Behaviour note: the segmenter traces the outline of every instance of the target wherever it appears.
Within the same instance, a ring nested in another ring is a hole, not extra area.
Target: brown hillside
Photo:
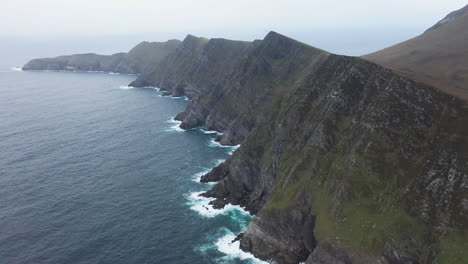
[[[468,5],[466,7],[451,13],[421,35],[409,40],[363,57],[368,60],[403,73],[415,79],[433,86],[452,95],[468,100]]]

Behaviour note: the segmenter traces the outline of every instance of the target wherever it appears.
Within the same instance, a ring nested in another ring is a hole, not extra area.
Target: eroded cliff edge
[[[193,100],[186,110],[177,116],[185,129],[201,126],[224,133],[219,139],[225,145],[243,144],[228,160],[203,177],[203,181],[220,181],[205,195],[217,198],[216,207],[230,203],[242,205],[256,215],[241,239],[241,247],[264,259],[272,259],[279,263],[414,263],[463,263],[466,259],[468,211],[468,109],[464,102],[377,65],[358,58],[332,55],[271,31],[264,40],[251,43],[218,39],[211,40],[190,36],[154,70],[140,76],[131,86],[157,86],[176,96],[186,95]]]

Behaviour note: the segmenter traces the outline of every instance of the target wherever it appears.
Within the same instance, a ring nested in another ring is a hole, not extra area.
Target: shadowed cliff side
[[[241,247],[264,259],[272,259],[279,263],[431,263],[462,263],[467,257],[463,250],[467,242],[468,204],[468,109],[464,102],[377,65],[358,58],[333,55],[271,31],[264,40],[251,43],[214,39],[210,40],[188,36],[179,48],[150,73],[142,75],[131,85],[138,86],[156,85],[174,96],[186,95],[193,99],[186,110],[177,116],[185,129],[201,126],[223,132],[219,140],[226,145],[243,144],[232,157],[203,177],[201,181],[220,181],[204,195],[217,198],[212,204],[218,208],[230,203],[242,205],[256,215],[241,238]]]
[[[180,40],[170,40],[166,42],[143,42],[134,47],[127,53],[119,53],[111,55],[99,55],[91,53],[85,54],[80,54],[65,56],[61,56],[54,58],[33,59],[23,66],[23,70],[53,70],[76,71],[99,71],[120,73],[137,74],[149,71],[170,53],[174,52],[180,43]]]

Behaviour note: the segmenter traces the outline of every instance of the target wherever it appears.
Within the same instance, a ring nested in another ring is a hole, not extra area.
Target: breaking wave
[[[229,149],[228,155],[233,155],[233,153],[242,145],[238,144],[240,145],[231,146]]]
[[[232,148],[232,146],[227,145],[223,145],[217,141],[216,140],[215,138],[214,138],[210,140],[209,145],[211,147],[216,147],[225,148],[229,149],[227,148]]]
[[[224,208],[220,209],[215,209],[212,205],[208,204],[216,198],[208,198],[199,195],[205,192],[203,191],[199,191],[197,192],[193,192],[189,194],[187,198],[188,200],[187,204],[189,205],[191,210],[196,211],[200,215],[209,218],[214,217],[220,215],[226,215],[233,211],[237,211],[245,215],[250,215],[250,213],[243,208],[237,205],[227,204]]]
[[[246,252],[240,249],[240,241],[235,241],[236,237],[235,233],[227,228],[222,228],[218,230],[218,231],[216,236],[212,236],[210,239],[212,243],[200,245],[196,247],[196,251],[206,255],[211,253],[216,252],[223,254],[223,256],[215,258],[216,263],[221,263],[226,264],[237,263],[239,262],[235,260],[242,260],[248,263],[253,264],[266,264],[270,263],[259,259],[255,258],[253,254]]]
[[[226,256],[221,258],[220,261],[222,263],[228,263],[235,259],[245,260],[249,260],[251,264],[252,263],[257,264],[267,264],[269,263],[256,258],[253,254],[244,251],[240,249],[240,241],[233,241],[236,239],[236,235],[229,230],[225,228],[225,235],[218,239],[214,244],[217,250],[226,255]]]
[[[184,129],[180,128],[180,124],[182,124],[182,122],[174,119],[175,118],[172,118],[166,122],[172,124],[173,124],[170,128],[165,131],[172,131],[181,132],[185,131]]]
[[[128,86],[120,86],[119,88],[123,90],[126,90],[133,89],[136,87]]]

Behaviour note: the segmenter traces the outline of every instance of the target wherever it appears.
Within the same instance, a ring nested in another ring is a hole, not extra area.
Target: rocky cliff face
[[[54,58],[33,59],[25,65],[22,70],[54,70],[77,71],[99,71],[121,73],[137,74],[149,71],[170,53],[174,52],[180,43],[180,40],[168,40],[170,41],[160,43],[156,42],[142,42],[136,46],[127,53],[118,53],[110,56],[93,54],[94,53],[84,54],[79,54],[67,56],[61,56]]]
[[[152,71],[139,77],[132,86],[157,86],[176,96],[186,95],[193,99],[186,110],[177,116],[185,129],[201,126],[223,132],[219,140],[225,145],[243,144],[228,160],[203,177],[202,181],[218,181],[214,188],[203,195],[217,198],[213,205],[220,207],[227,203],[242,205],[256,215],[241,238],[241,247],[264,259],[272,259],[278,263],[463,263],[468,259],[465,250],[468,240],[468,108],[464,102],[370,62],[357,58],[333,55],[272,32],[264,40],[251,43],[215,39],[209,40],[188,36],[177,50]]]

